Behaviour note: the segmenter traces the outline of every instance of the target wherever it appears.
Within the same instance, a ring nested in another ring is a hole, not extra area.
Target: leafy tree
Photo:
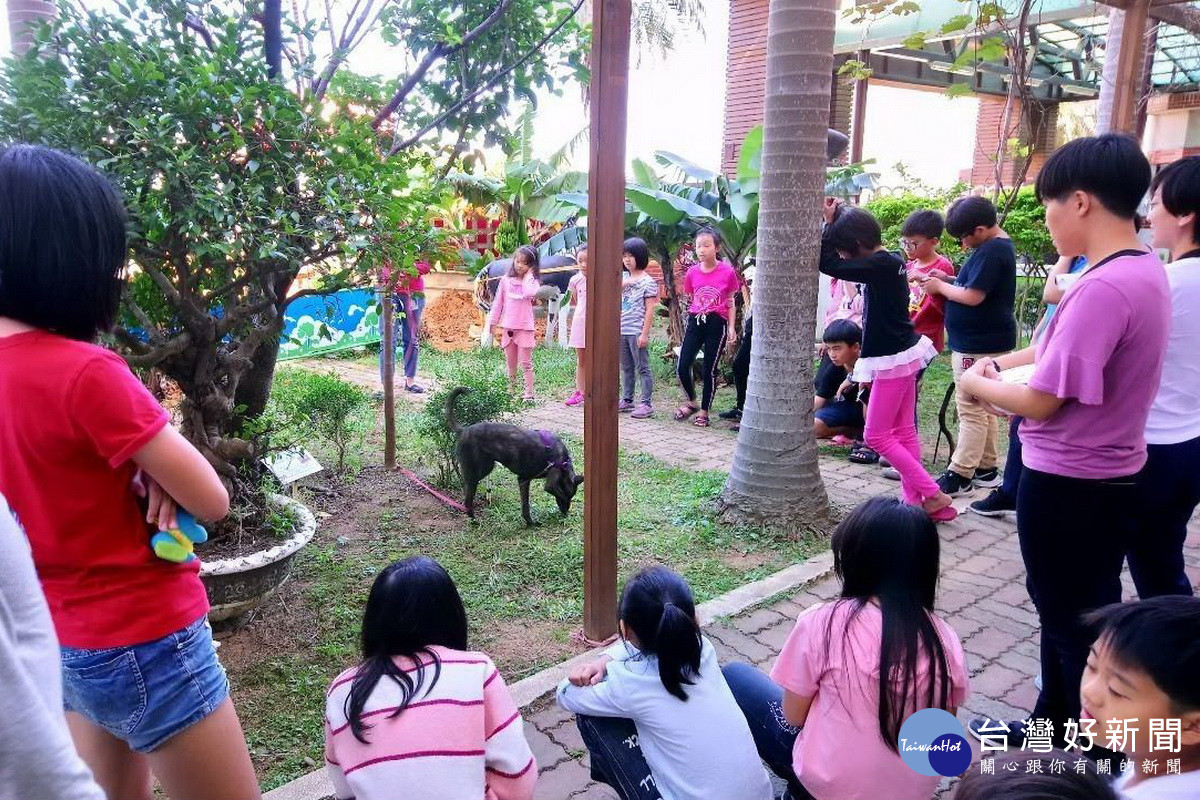
[[[339,39],[331,26],[287,20],[287,37],[280,38],[279,3],[265,3],[263,15],[238,3],[191,0],[124,0],[103,11],[67,2],[52,27],[42,27],[28,55],[8,61],[0,79],[0,139],[36,142],[74,151],[109,173],[124,191],[132,214],[130,277],[135,287],[123,299],[124,321],[114,340],[134,367],[159,369],[179,384],[185,395],[180,411],[184,431],[230,483],[238,483],[238,465],[256,456],[254,443],[239,434],[247,418],[262,412],[269,391],[289,289],[301,268],[316,267],[331,287],[363,279],[384,262],[393,263],[397,277],[434,244],[427,216],[431,151],[421,138],[441,124],[473,137],[498,118],[509,95],[574,69],[581,29],[573,25],[567,55],[546,46],[546,35],[567,29],[557,3],[502,0],[485,14],[481,3],[446,10],[429,2],[383,3],[380,13],[343,28]],[[340,66],[371,25],[403,32],[418,66],[400,82],[351,76]],[[324,67],[318,66],[317,40],[329,34],[333,55]],[[416,128],[401,130],[395,113],[423,107],[408,118]],[[476,102],[475,114],[449,110]]]

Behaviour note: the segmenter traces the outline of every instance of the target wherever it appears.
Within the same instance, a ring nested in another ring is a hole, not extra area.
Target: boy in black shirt
[[[951,206],[946,217],[946,231],[972,252],[953,282],[936,276],[926,278],[922,284],[927,294],[944,296],[946,301],[945,317],[955,381],[978,360],[1003,355],[1015,348],[1017,335],[1014,311],[1016,280],[1016,259],[1012,242],[998,225],[996,208],[988,199],[973,196],[960,199]],[[959,389],[956,394],[956,405],[959,421],[958,443],[949,467],[938,479],[940,489],[951,496],[960,496],[977,488],[993,488],[1002,482],[997,466],[997,422],[976,399]]]
[[[865,420],[863,406],[859,399],[859,389],[857,384],[847,382],[860,355],[862,335],[861,327],[849,320],[834,320],[824,331],[823,339],[830,362],[822,364],[815,378],[814,418],[815,438],[828,439],[840,435],[857,439],[862,437]],[[843,385],[848,383],[843,392]]]

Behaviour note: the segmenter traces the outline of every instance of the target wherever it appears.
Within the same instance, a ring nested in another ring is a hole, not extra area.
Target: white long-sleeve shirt
[[[632,719],[637,729],[639,742],[662,800],[772,800],[772,786],[757,752],[750,729],[721,672],[715,651],[706,637],[702,641],[700,672],[693,685],[682,686],[688,697],[685,702],[668,693],[660,680],[657,658],[644,655],[624,640],[605,651],[613,660],[608,663],[606,679],[591,687],[575,687],[564,681],[556,694],[561,707],[578,714]]]
[[[29,543],[11,514],[5,498],[0,495],[0,800],[26,800],[30,798],[54,798],[58,800],[104,800],[104,794],[74,748],[64,719],[59,650],[49,611],[32,562]]]

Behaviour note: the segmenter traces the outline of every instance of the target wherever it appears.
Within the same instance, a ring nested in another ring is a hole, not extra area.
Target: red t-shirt
[[[933,296],[926,294],[923,288],[918,283],[910,282],[910,316],[917,334],[927,336],[939,352],[944,349],[945,327],[945,298],[940,295]],[[907,262],[906,268],[910,275],[915,272],[924,275],[935,269],[940,270],[952,278],[956,275],[953,263],[944,256],[939,255],[935,262],[925,267],[914,260]]]
[[[151,530],[130,484],[137,468],[130,458],[168,424],[169,416],[118,355],[102,348],[40,331],[0,337],[0,488],[25,529],[61,644],[76,648],[108,648],[156,640],[197,620],[208,611],[207,596],[198,576],[199,563],[175,564],[156,558],[149,544]]]

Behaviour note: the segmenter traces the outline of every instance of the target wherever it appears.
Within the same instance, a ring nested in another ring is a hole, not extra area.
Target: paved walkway
[[[1013,523],[965,513],[955,522],[938,526],[942,537],[941,572],[937,609],[962,639],[971,675],[970,696],[958,714],[963,723],[977,715],[1003,719],[1022,718],[1031,710],[1037,694],[1033,681],[1039,669],[1036,616],[1024,586],[1024,572]],[[586,752],[571,716],[545,698],[525,709],[526,731],[542,773],[535,796],[539,800],[597,800],[617,797],[611,790],[590,780]],[[835,576],[829,575],[794,593],[706,627],[705,632],[715,644],[722,661],[742,660],[768,670],[787,637],[797,615],[807,607],[834,598],[841,588]],[[689,469],[727,469],[736,441],[733,434],[720,428],[701,429],[675,422],[661,412],[656,419],[638,420],[621,417],[621,445]],[[875,494],[895,494],[898,484],[882,479],[878,468],[823,456],[820,469],[834,501],[851,505]],[[525,424],[582,437],[583,411],[548,403],[523,414]],[[1192,582],[1200,586],[1200,517],[1194,518],[1185,553]],[[379,381],[368,369],[357,370],[351,379]],[[1128,575],[1124,576],[1127,597],[1135,597]],[[955,502],[960,510],[982,493]],[[939,793],[949,798],[953,791],[948,780]]]

